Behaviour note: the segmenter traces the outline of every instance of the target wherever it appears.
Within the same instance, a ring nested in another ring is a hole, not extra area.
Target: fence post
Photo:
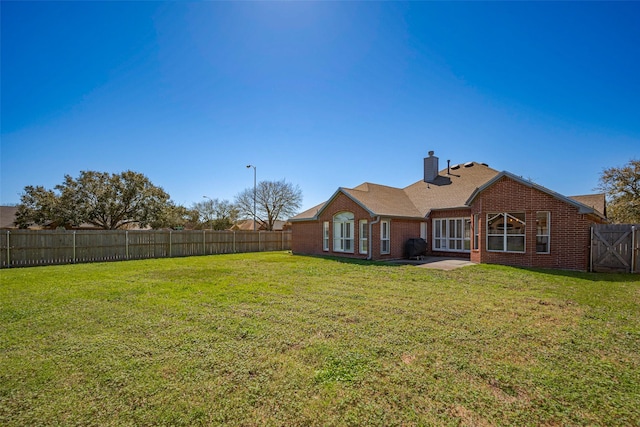
[[[125,230],[125,257],[128,261],[129,259],[129,243],[128,234],[128,230]]]
[[[73,231],[73,258],[72,263],[76,264],[76,231]]]
[[[632,229],[631,250],[631,273],[635,273],[636,253],[636,230],[637,232],[635,225],[632,225],[631,229]]]
[[[259,231],[258,232],[258,238],[259,236],[258,243],[258,252],[262,251],[261,250],[261,233],[263,232]]]
[[[172,230],[169,230],[169,257],[172,257]]]
[[[593,272],[593,255],[594,247],[593,249],[594,243],[594,227],[595,226],[591,225],[590,232],[590,251],[589,268],[589,272]]]
[[[10,258],[10,232],[11,231],[7,230],[7,268],[11,267]]]
[[[203,230],[203,255],[206,255],[206,230]]]

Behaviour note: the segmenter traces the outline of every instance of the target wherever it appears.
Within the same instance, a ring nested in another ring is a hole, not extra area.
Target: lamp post
[[[248,165],[245,167],[249,168],[253,167],[254,171],[254,178],[253,205],[254,203],[253,210],[253,230],[255,233],[256,229],[256,166],[252,165]]]
[[[205,196],[202,197],[209,200],[212,202],[212,209],[213,207],[213,199],[205,195]],[[213,221],[211,221],[210,226],[210,230],[213,231]]]

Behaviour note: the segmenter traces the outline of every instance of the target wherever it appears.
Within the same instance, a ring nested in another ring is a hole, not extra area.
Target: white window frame
[[[390,254],[391,250],[390,245],[390,220],[382,220],[380,224],[380,254]]]
[[[333,251],[335,252],[354,253],[354,214],[346,211],[344,212],[340,212],[334,215],[333,220]]]
[[[463,251],[468,252],[472,251],[471,250],[471,219],[469,218],[465,218],[463,222]]]
[[[368,220],[359,220],[359,254],[368,254]]]
[[[548,211],[537,211],[536,214],[536,253],[541,254],[550,254],[550,233],[551,213]],[[546,216],[546,232],[538,226],[539,222],[539,218],[542,214]],[[541,238],[546,238],[546,250],[542,251],[538,250],[540,244],[539,242]]]
[[[421,222],[420,225],[420,236],[423,240],[428,241],[428,223],[424,222]]]
[[[454,218],[441,218],[433,219],[433,230],[432,249],[435,251],[458,252],[462,252],[466,253],[470,252],[470,246],[471,242],[470,229],[471,219],[464,217],[456,217]]]
[[[473,244],[472,249],[475,250],[479,250],[479,244],[480,240],[479,231],[480,215],[478,214],[474,214],[473,217]]]
[[[323,251],[329,251],[329,238],[330,236],[329,221],[324,221],[323,224]]]
[[[487,238],[486,243],[486,247],[487,251],[494,252],[525,253],[526,251],[526,214],[523,212],[494,212],[492,213],[487,213],[486,220],[486,234]],[[491,232],[490,221],[498,220],[500,217],[504,224],[501,232]],[[522,239],[522,250],[509,249],[510,244],[509,239],[513,240],[514,238]],[[501,249],[491,249],[490,239],[493,238],[495,242],[498,237],[502,240]],[[509,224],[518,225],[516,224],[521,223],[521,227],[516,227],[523,229],[522,233],[509,232]],[[525,219],[518,218],[516,215],[524,217]]]

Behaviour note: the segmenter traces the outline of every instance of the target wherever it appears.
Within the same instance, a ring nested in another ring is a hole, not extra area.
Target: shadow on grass
[[[378,261],[370,260],[359,258],[354,258],[344,257],[325,255],[312,255],[294,254],[294,256],[306,257],[313,258],[322,259],[335,262],[354,265],[373,266],[400,267],[402,264],[392,262],[388,261]]]
[[[599,282],[625,283],[638,282],[640,283],[640,274],[632,273],[603,273],[585,272],[568,270],[564,270],[518,267],[512,267],[513,268],[526,271],[555,276],[571,278]]]
[[[630,273],[597,273],[555,269],[548,269],[524,267],[512,266],[497,264],[477,264],[478,267],[488,266],[500,268],[512,268],[517,270],[526,271],[549,275],[599,282],[625,283],[636,282],[640,282],[640,274]],[[396,261],[375,261],[358,258],[354,258],[324,255],[294,255],[322,259],[346,264],[370,266],[401,267],[408,264],[401,263]]]

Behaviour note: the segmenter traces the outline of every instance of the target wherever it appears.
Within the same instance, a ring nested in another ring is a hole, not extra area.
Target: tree
[[[161,215],[154,221],[149,224],[154,229],[164,228],[179,229],[195,229],[199,223],[199,214],[196,210],[187,208],[181,205],[175,205],[173,202],[169,201],[166,207],[162,211]]]
[[[40,187],[27,186],[18,207],[16,223],[21,229],[33,224],[55,226],[74,227],[85,222],[104,229],[118,229],[134,223],[142,227],[158,221],[162,217],[164,209],[170,206],[169,196],[162,188],[154,186],[145,175],[131,171],[115,174],[110,174],[106,172],[82,171],[76,180],[67,174],[63,183],[56,186],[54,191]]]
[[[628,164],[622,167],[613,167],[604,169],[600,178],[598,189],[602,190],[606,194],[607,200],[607,215],[610,220],[615,223],[640,223],[640,160],[630,160]]]
[[[227,230],[234,224],[238,216],[238,209],[232,203],[227,200],[212,199],[206,198],[208,199],[194,204],[192,209],[199,213],[200,223],[202,226],[216,230]]]
[[[256,187],[255,200],[256,209],[255,216],[257,221],[265,225],[267,230],[272,231],[276,220],[286,220],[287,218],[296,214],[302,203],[302,193],[299,187],[286,182],[284,179],[280,181],[262,181],[258,183]],[[249,218],[253,218],[254,214],[254,188],[247,188],[237,195],[235,202],[240,214]]]

